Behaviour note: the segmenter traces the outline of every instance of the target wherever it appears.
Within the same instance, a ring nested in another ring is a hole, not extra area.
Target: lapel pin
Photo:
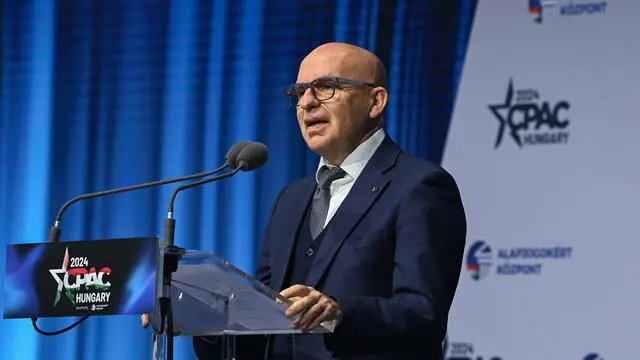
[[[371,189],[371,192],[377,192],[378,188],[375,186],[374,185]]]

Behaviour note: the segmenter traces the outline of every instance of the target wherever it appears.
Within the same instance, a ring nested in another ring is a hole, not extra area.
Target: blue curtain
[[[270,160],[261,170],[181,193],[176,203],[176,243],[184,247],[214,251],[248,271],[253,272],[262,232],[273,198],[286,183],[314,171],[318,158],[304,146],[294,114],[282,95],[282,88],[296,79],[298,63],[307,52],[323,42],[344,40],[378,52],[389,72],[391,97],[387,114],[387,131],[405,150],[436,162],[440,161],[475,6],[474,0],[429,1],[329,0],[316,1],[274,0],[146,1],[26,0],[1,3],[0,109],[0,268],[4,269],[5,244],[44,241],[59,206],[78,194],[205,171],[220,166],[227,148],[240,139],[265,142],[270,150]],[[151,355],[150,332],[141,330],[138,316],[92,318],[71,331],[55,337],[38,336],[28,320],[0,320],[0,359],[139,359]],[[68,209],[62,223],[62,240],[160,235],[171,186],[80,202]],[[193,358],[190,339],[177,339],[176,348],[177,359]],[[38,322],[45,330],[57,330],[76,319],[45,319]]]

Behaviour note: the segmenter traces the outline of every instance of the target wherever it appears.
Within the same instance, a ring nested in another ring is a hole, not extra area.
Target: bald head
[[[363,48],[354,45],[343,43],[334,42],[321,45],[309,53],[304,59],[301,64],[300,69],[311,67],[318,70],[314,71],[316,77],[329,76],[345,77],[355,80],[372,83],[387,88],[387,77],[385,68],[380,59],[373,53]],[[299,79],[299,81],[309,81],[314,79]],[[326,73],[320,74],[322,68]],[[325,66],[319,66],[322,62]]]
[[[386,72],[380,59],[370,51],[356,46],[342,43],[328,43],[318,47],[308,54],[301,63],[296,83],[311,83],[311,88],[305,88],[304,93],[294,92],[297,99],[297,109],[296,113],[303,137],[311,149],[324,157],[329,164],[339,165],[360,144],[382,127],[384,121],[383,112],[388,100]],[[343,79],[336,82],[330,79],[318,80],[326,77]]]

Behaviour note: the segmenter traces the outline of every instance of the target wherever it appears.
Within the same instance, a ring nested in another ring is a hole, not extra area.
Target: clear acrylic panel
[[[174,329],[184,334],[197,336],[267,334],[300,333],[300,330],[290,328],[293,319],[283,313],[291,301],[258,281],[248,274],[212,253],[197,251],[186,251],[172,279],[171,294],[174,324]],[[331,324],[323,324],[312,332],[318,333],[331,332]],[[160,324],[158,311],[151,318],[156,329]]]

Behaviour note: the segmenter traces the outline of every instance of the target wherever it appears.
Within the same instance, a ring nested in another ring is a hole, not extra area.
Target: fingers
[[[292,328],[299,328],[303,331],[308,331],[314,328],[313,324],[316,322],[319,317],[323,316],[325,312],[330,312],[331,308],[331,304],[323,301],[319,301],[314,305],[307,310],[301,313],[299,317],[292,323]]]
[[[294,316],[310,308],[314,305],[319,301],[322,294],[316,291],[312,291],[309,295],[299,299],[299,300],[294,302],[285,312],[286,315],[290,317]]]
[[[142,315],[141,316],[141,320],[142,326],[143,328],[147,328],[149,326],[151,319],[149,314],[144,314]]]
[[[312,288],[302,285],[294,285],[280,292],[281,295],[288,298],[295,297],[303,297],[308,295],[312,290]]]
[[[292,323],[292,328],[299,328],[304,332],[310,331],[320,326],[323,322],[341,317],[341,313],[338,304],[332,299],[324,295],[318,291],[310,287],[302,285],[294,285],[284,290],[280,294],[290,299],[292,303],[285,311],[285,316],[292,317],[299,315]]]
[[[330,319],[333,311],[334,310],[331,306],[327,306],[326,308],[325,306],[323,313],[322,313],[314,319],[312,323],[308,326],[302,331],[307,331],[316,329],[318,327],[325,321]]]

